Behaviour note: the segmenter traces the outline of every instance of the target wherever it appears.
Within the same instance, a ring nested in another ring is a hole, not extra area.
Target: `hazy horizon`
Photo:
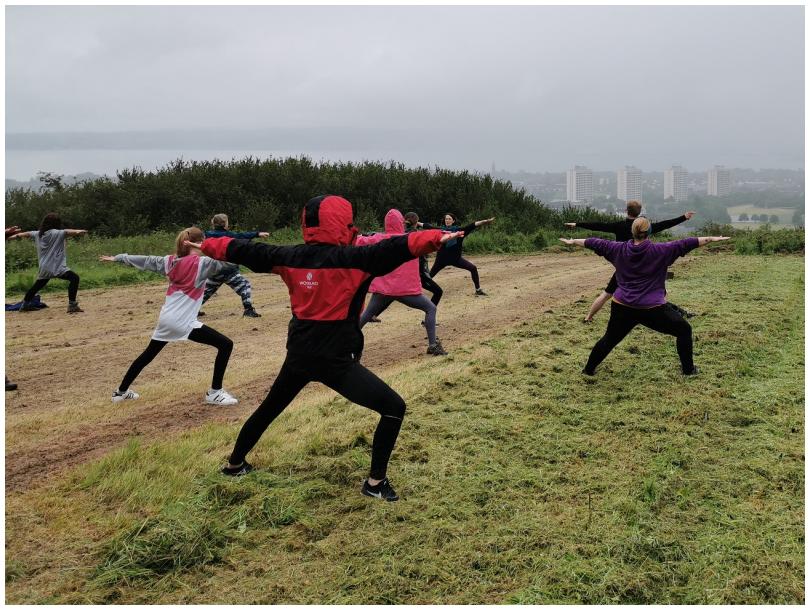
[[[597,170],[632,165],[655,172],[677,163],[696,173],[715,165],[756,169],[804,167],[804,6],[695,6],[347,7],[223,6],[7,6],[6,11],[6,176],[31,163],[69,166],[76,151],[173,150],[191,159],[199,151],[272,151],[334,161],[366,159],[471,170],[560,171],[579,163]],[[137,155],[120,155],[123,168],[137,163]],[[155,148],[156,134],[171,136]],[[78,171],[107,173],[89,166]]]

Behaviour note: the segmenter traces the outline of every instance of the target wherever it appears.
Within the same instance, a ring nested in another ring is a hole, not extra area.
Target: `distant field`
[[[637,328],[590,379],[578,372],[608,320],[606,310],[589,326],[580,321],[611,273],[607,264],[592,253],[476,257],[489,298],[475,298],[468,275],[456,269],[443,272],[439,333],[451,356],[427,358],[418,314],[394,304],[368,332],[364,361],[403,395],[409,407],[389,473],[403,500],[389,505],[358,494],[377,417],[319,387],[312,387],[272,425],[250,458],[259,470],[238,481],[217,474],[241,423],[267,390],[282,357],[288,298],[281,282],[257,274],[257,306],[265,317],[247,322],[238,315],[239,299],[225,289],[207,307],[206,321],[235,339],[236,348],[225,382],[244,401],[234,409],[213,409],[199,403],[210,373],[210,349],[171,345],[135,384],[142,400],[115,408],[109,401],[110,389],[147,340],[163,293],[157,285],[88,291],[81,327],[54,308],[31,314],[6,314],[8,371],[21,390],[6,395],[6,601],[10,603],[376,603],[804,604],[805,597],[804,259],[800,256],[735,256],[710,247],[676,265],[668,290],[674,301],[698,314],[693,320],[699,376],[685,379],[679,372],[673,339]]]
[[[738,222],[737,219],[743,213],[748,214],[749,218],[753,214],[759,215],[763,214],[779,216],[780,221],[777,226],[783,225],[792,226],[792,219],[795,212],[795,208],[764,208],[751,205],[740,205],[726,208],[732,219],[732,224],[737,228],[754,227],[764,223],[756,222]]]

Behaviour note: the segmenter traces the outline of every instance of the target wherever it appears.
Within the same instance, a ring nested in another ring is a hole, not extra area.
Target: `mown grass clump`
[[[538,317],[495,339],[456,345],[449,357],[416,363],[382,376],[408,401],[408,411],[388,473],[403,500],[392,504],[371,501],[357,493],[369,466],[369,444],[377,416],[328,394],[290,408],[270,427],[249,458],[260,469],[236,481],[216,474],[236,434],[235,425],[212,425],[167,441],[124,447],[72,482],[9,499],[7,563],[18,573],[37,573],[37,580],[13,578],[6,584],[10,601],[115,601],[128,603],[804,603],[804,516],[803,261],[797,257],[698,256],[678,269],[668,287],[673,300],[694,312],[695,357],[702,375],[686,379],[680,374],[673,339],[638,328],[609,356],[592,379],[578,374],[590,348],[604,331],[605,313],[592,325],[581,324],[589,299]],[[71,538],[69,523],[81,523],[87,513],[98,518],[92,543]],[[74,513],[56,518],[53,497],[70,496]],[[64,556],[83,548],[79,569],[63,573]],[[47,544],[19,544],[21,537]]]

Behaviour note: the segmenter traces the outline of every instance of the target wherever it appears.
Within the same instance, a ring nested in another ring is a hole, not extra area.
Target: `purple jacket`
[[[621,303],[631,307],[646,308],[666,304],[666,293],[665,284],[667,269],[674,261],[699,246],[698,238],[692,237],[670,242],[656,243],[646,240],[639,244],[634,244],[633,240],[618,242],[596,238],[585,239],[585,246],[611,262],[615,268],[618,285],[614,298]]]

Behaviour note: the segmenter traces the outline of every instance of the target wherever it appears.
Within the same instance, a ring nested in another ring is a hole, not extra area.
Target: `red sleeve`
[[[227,261],[227,247],[234,238],[228,237],[219,237],[217,238],[208,238],[204,240],[201,246],[203,253],[213,259]]]
[[[414,257],[419,257],[438,250],[441,248],[441,239],[444,233],[439,230],[427,230],[423,231],[415,231],[408,234],[408,246],[409,250]]]

